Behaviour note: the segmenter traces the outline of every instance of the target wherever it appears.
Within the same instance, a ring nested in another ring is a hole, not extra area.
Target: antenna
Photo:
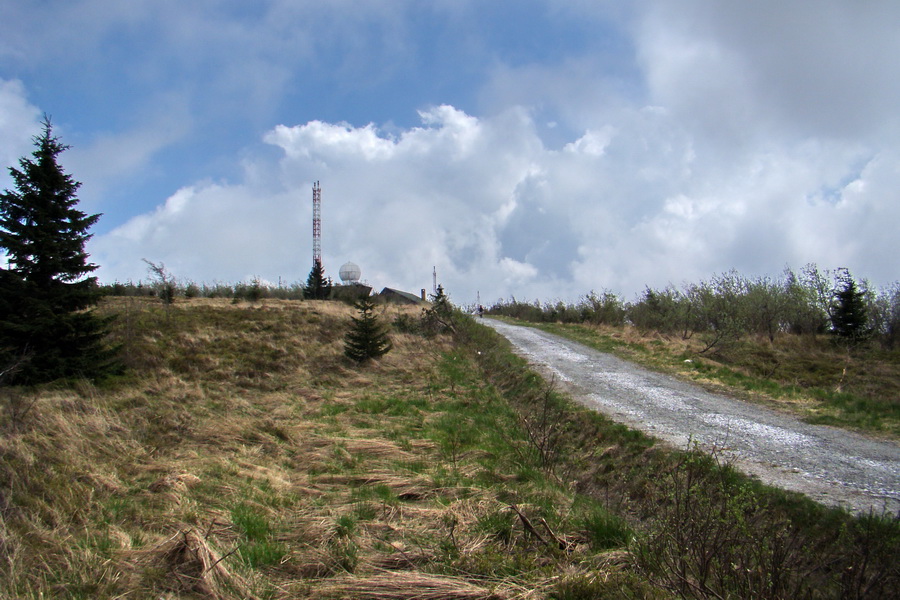
[[[437,295],[437,281],[436,266],[434,266],[433,269],[433,293],[436,297]]]
[[[318,180],[313,184],[313,265],[321,264],[321,190]]]

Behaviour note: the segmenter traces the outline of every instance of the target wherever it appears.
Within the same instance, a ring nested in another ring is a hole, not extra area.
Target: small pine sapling
[[[333,284],[330,278],[326,277],[321,261],[316,260],[309,274],[304,291],[304,297],[307,299],[320,300],[324,300],[330,297]]]
[[[392,344],[385,329],[374,313],[375,305],[370,298],[362,298],[353,305],[359,312],[359,316],[352,318],[353,324],[350,331],[345,335],[345,355],[356,362],[361,363],[384,355],[392,349]]]

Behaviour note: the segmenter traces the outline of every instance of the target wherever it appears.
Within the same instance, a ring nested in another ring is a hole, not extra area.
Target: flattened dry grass
[[[587,559],[588,538],[573,499],[552,480],[536,475],[512,414],[447,339],[392,332],[393,352],[361,368],[343,357],[342,338],[355,311],[340,303],[267,300],[252,305],[205,298],[178,302],[167,309],[149,299],[113,298],[102,309],[120,314],[113,337],[130,368],[127,376],[96,386],[81,382],[35,390],[3,390],[30,407],[25,415],[2,411],[0,445],[0,597],[135,598],[542,598],[556,589],[561,568],[577,580],[598,572],[597,561]],[[571,545],[564,551],[534,536],[524,523],[542,523]],[[380,315],[388,323],[405,311],[414,319],[420,310],[388,307]]]
[[[376,574],[365,577],[340,577],[323,583],[316,588],[312,597],[321,599],[352,598],[363,600],[504,600],[510,596],[495,593],[460,578],[442,577],[417,573],[395,573]]]

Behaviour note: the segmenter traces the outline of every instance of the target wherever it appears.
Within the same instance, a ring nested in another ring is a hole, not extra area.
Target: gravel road
[[[877,441],[841,429],[807,424],[794,417],[719,394],[711,393],[696,385],[651,371],[577,343],[532,328],[512,325],[489,318],[480,320],[509,339],[519,355],[527,359],[538,372],[553,378],[576,400],[620,422],[680,448],[685,448],[694,442],[707,449],[717,449],[734,462],[735,466],[771,485],[803,493],[824,504],[842,506],[855,512],[882,511],[900,514],[900,446],[889,442]]]

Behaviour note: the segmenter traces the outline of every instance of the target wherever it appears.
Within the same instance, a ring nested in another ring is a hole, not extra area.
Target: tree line
[[[577,302],[524,302],[514,299],[498,301],[488,308],[488,314],[503,315],[535,322],[591,323],[618,326],[629,324],[643,330],[653,330],[687,339],[699,333],[710,350],[746,335],[764,336],[773,341],[780,334],[807,335],[831,335],[835,340],[853,346],[868,342],[879,343],[885,350],[900,347],[900,283],[878,291],[866,281],[855,279],[848,269],[822,270],[813,263],[798,271],[788,268],[778,277],[746,277],[733,270],[698,283],[688,283],[679,288],[670,285],[661,289],[646,288],[638,298],[629,303],[610,291],[588,293]]]
[[[163,263],[156,263],[143,259],[148,266],[149,281],[134,281],[121,282],[117,281],[99,286],[99,293],[104,296],[147,297],[157,297],[167,304],[174,302],[176,298],[228,298],[237,301],[244,300],[254,302],[265,298],[299,300],[306,299],[329,299],[334,285],[332,279],[325,276],[324,268],[319,260],[315,262],[305,284],[298,282],[272,285],[256,277],[248,281],[236,283],[197,283],[193,281],[179,281],[177,277],[169,271]]]

